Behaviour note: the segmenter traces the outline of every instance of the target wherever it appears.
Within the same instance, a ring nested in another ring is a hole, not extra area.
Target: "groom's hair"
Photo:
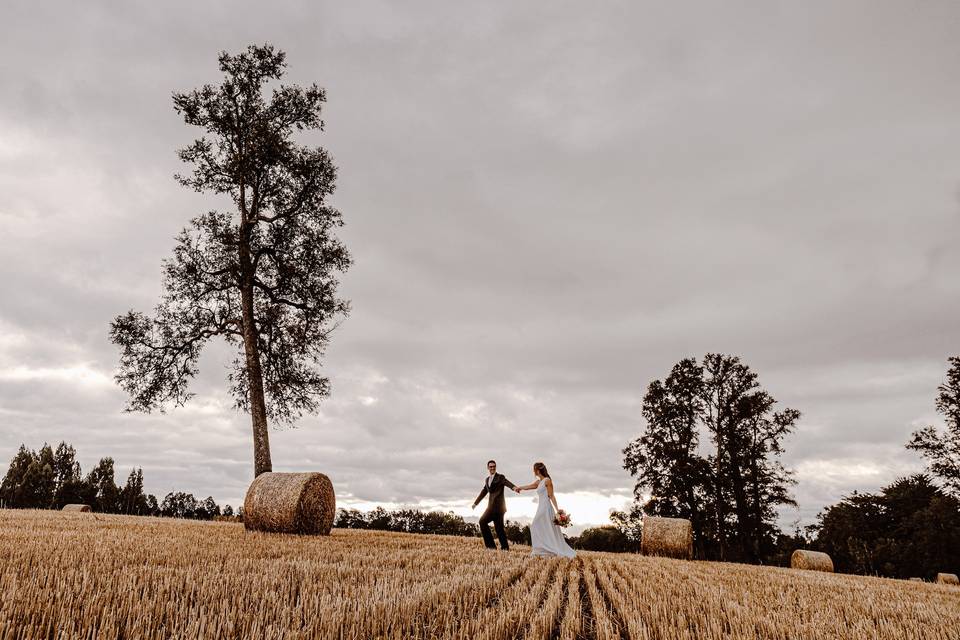
[[[493,464],[496,465],[496,461],[494,460],[488,460],[487,465]]]

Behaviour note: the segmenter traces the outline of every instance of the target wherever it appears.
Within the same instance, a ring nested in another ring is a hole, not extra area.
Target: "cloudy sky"
[[[960,6],[956,2],[662,3],[487,2],[483,3],[279,3],[42,3],[13,1],[0,14],[0,464],[19,446],[66,440],[76,445],[85,471],[101,456],[114,456],[121,482],[133,465],[143,467],[148,490],[160,495],[177,488],[238,505],[253,473],[249,418],[232,412],[225,379],[231,355],[222,344],[205,352],[191,405],[162,415],[124,414],[125,396],[112,381],[118,354],[107,338],[110,319],[132,308],[149,312],[160,294],[160,265],[180,228],[209,202],[175,184],[176,150],[196,136],[172,111],[171,92],[217,81],[216,54],[267,41],[288,52],[290,82],[317,82],[328,90],[323,141],[341,172],[333,202],[346,216],[342,236],[356,262],[341,284],[354,309],[334,337],[325,366],[334,388],[321,413],[271,435],[275,470],[322,470],[332,477],[342,506],[417,504],[468,513],[491,456],[514,481],[528,480],[532,461],[544,459],[555,478],[561,501],[580,522],[599,522],[627,501],[633,483],[621,467],[621,448],[641,432],[640,402],[646,386],[681,358],[715,351],[740,355],[779,403],[804,413],[787,447],[801,509],[783,512],[783,523],[810,522],[821,508],[853,490],[874,490],[923,464],[902,446],[912,429],[937,420],[932,401],[950,355],[960,354],[960,81]],[[535,505],[525,497],[510,499],[511,516],[531,515]]]

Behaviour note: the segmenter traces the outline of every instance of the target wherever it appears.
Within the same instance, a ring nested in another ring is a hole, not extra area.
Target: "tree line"
[[[801,415],[795,408],[775,409],[776,400],[760,386],[757,375],[736,356],[708,353],[700,363],[693,357],[679,361],[665,378],[649,383],[641,408],[646,424],[642,434],[624,449],[624,467],[635,479],[634,502],[628,510],[610,516],[623,538],[616,543],[639,540],[643,514],[685,518],[692,522],[695,553],[697,558],[755,563],[785,564],[792,549],[802,546],[825,550],[833,556],[838,570],[896,577],[929,577],[938,571],[960,569],[960,357],[950,358],[946,382],[938,388],[936,407],[947,423],[945,432],[931,425],[914,432],[906,446],[929,459],[928,473],[899,479],[876,494],[854,493],[822,511],[817,522],[803,531],[783,532],[777,525],[777,507],[797,505],[789,490],[795,483],[793,472],[782,465],[783,439],[793,431]]]
[[[410,509],[389,510],[379,507],[366,513],[356,509],[339,509],[334,524],[335,528],[373,530],[418,534],[449,535],[468,537],[481,537],[478,526],[451,512],[425,511]],[[586,529],[580,536],[567,537],[568,542],[576,549],[618,552],[638,551],[640,546],[629,539],[614,525]],[[507,519],[504,527],[508,539],[511,543],[527,545],[531,544],[530,527]]]
[[[374,530],[420,534],[453,535],[467,537],[481,537],[478,526],[453,513],[433,511],[428,512],[412,509],[387,510],[379,506],[371,511],[365,512],[354,509],[339,509],[334,524],[335,528]],[[517,544],[529,544],[530,538],[529,527],[509,520],[504,523],[508,541]]]
[[[95,512],[132,515],[146,515],[207,520],[220,516],[234,516],[234,510],[229,504],[221,508],[211,496],[201,500],[186,492],[169,492],[159,503],[155,495],[144,493],[144,480],[141,468],[132,468],[123,487],[116,485],[113,457],[103,457],[87,475],[83,475],[74,447],[62,441],[54,450],[47,442],[37,452],[21,444],[0,484],[0,506],[7,508],[36,509],[61,509],[64,505],[73,503],[88,504]]]

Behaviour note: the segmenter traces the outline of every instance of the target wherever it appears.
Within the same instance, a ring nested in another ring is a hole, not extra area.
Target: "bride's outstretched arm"
[[[538,483],[534,482],[527,485],[517,485],[515,488],[518,490],[531,490],[536,488]]]

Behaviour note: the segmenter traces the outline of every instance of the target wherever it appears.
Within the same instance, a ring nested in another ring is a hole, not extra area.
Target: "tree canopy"
[[[643,434],[624,449],[624,466],[636,479],[634,494],[639,503],[630,513],[616,514],[625,523],[636,520],[640,511],[653,515],[688,518],[693,525],[695,549],[698,557],[759,562],[774,552],[778,531],[775,523],[777,506],[795,504],[788,490],[794,480],[778,459],[783,452],[783,440],[793,429],[801,414],[795,409],[774,410],[775,399],[760,387],[757,374],[735,356],[710,353],[699,364],[693,357],[680,360],[665,379],[650,382],[641,407],[646,424]],[[710,440],[713,449],[705,455],[705,438]]]
[[[173,95],[174,108],[186,124],[200,128],[204,134],[178,153],[192,171],[175,177],[184,187],[225,197],[230,206],[195,216],[177,237],[172,257],[163,261],[163,295],[152,316],[134,310],[115,318],[109,337],[120,349],[120,368],[115,380],[129,395],[128,411],[164,410],[165,404],[182,405],[192,396],[187,384],[197,373],[197,361],[206,342],[218,336],[238,349],[228,379],[236,408],[252,414],[255,475],[272,469],[267,421],[292,424],[305,412],[314,412],[330,391],[329,379],[321,373],[322,358],[336,319],[348,313],[349,303],[337,296],[337,275],[351,265],[349,253],[334,233],[342,223],[341,214],[326,202],[335,185],[336,170],[330,155],[322,148],[298,144],[293,137],[299,132],[322,129],[321,109],[326,93],[319,86],[274,85],[266,97],[269,84],[279,80],[286,70],[286,55],[269,45],[251,46],[239,54],[220,53],[219,67],[224,76],[221,83]]]

